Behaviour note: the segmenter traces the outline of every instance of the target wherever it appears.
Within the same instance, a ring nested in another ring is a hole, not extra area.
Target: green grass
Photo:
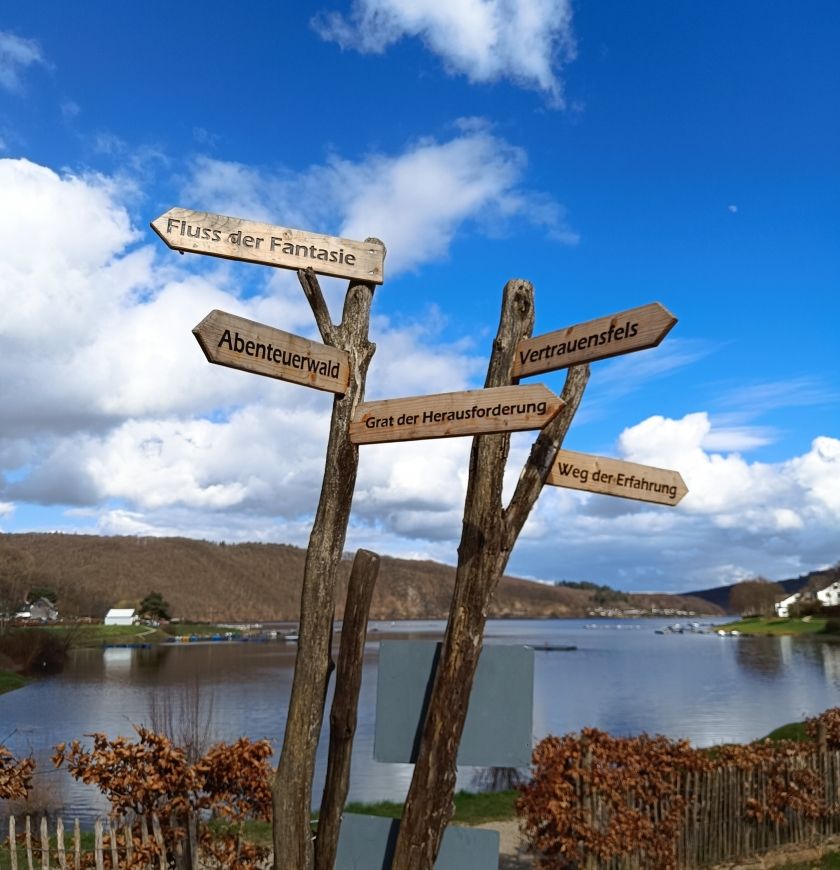
[[[806,741],[812,739],[805,733],[805,722],[792,722],[775,729],[765,738],[774,741],[788,740],[799,741]]]
[[[836,633],[826,633],[826,625],[828,621],[825,617],[797,618],[765,617],[750,617],[716,627],[727,631],[737,630],[743,634],[768,635],[776,636],[783,635],[822,635],[828,637],[837,637]]]
[[[140,643],[161,643],[174,636],[210,636],[231,631],[237,634],[242,632],[212,624],[178,623],[173,625],[168,625],[165,630],[144,625],[120,626],[107,626],[100,624],[81,624],[50,626],[39,626],[37,630],[45,630],[64,638],[74,647],[99,647],[105,644]],[[18,628],[14,631],[26,632],[28,628]]]
[[[40,817],[32,816],[32,841],[34,862],[36,867],[41,867],[40,840]],[[94,833],[90,831],[82,831],[80,840],[82,853],[88,852],[93,853],[95,845]],[[72,830],[65,830],[64,842],[65,846],[65,854],[68,860],[68,865],[73,866],[73,854],[74,847]],[[0,849],[0,870],[10,870],[11,866],[10,852],[7,841]],[[24,868],[28,867],[25,847],[19,845],[17,849],[17,868]],[[50,850],[52,858],[50,866],[58,866],[55,849],[57,841],[55,836],[50,836]],[[22,819],[16,817],[18,827],[16,832],[19,837],[23,832]],[[5,834],[8,838],[8,830],[6,829]]]
[[[514,790],[500,792],[478,793],[459,792],[454,796],[455,808],[453,822],[471,825],[487,822],[514,818],[516,814],[515,804],[520,792]],[[345,812],[394,818],[400,818],[404,804],[386,801],[376,803],[349,803],[345,808]]]
[[[476,825],[488,822],[516,818],[515,804],[520,792],[514,790],[493,793],[477,793],[459,792],[454,796],[455,808],[453,823],[467,825]],[[404,804],[390,801],[381,801],[374,803],[351,802],[346,805],[344,812],[390,818],[401,818]],[[257,845],[270,847],[272,843],[271,826],[270,822],[247,821],[244,828],[245,838]],[[317,813],[313,813],[313,819],[317,817]]]
[[[0,695],[14,690],[20,688],[26,684],[27,680],[16,673],[0,670]]]

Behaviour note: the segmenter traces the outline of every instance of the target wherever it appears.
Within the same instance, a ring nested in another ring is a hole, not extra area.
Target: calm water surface
[[[486,643],[577,645],[572,652],[535,652],[534,739],[593,726],[621,736],[647,732],[691,740],[697,746],[756,739],[779,725],[840,705],[840,645],[797,638],[721,638],[713,634],[658,635],[655,631],[664,621],[514,620],[488,622]],[[62,806],[88,820],[105,806],[97,791],[50,770],[48,758],[54,745],[97,731],[131,736],[133,723],[149,723],[154,698],[168,698],[174,708],[197,693],[204,710],[212,709],[212,738],[231,741],[241,736],[270,739],[279,752],[291,685],[295,647],[281,642],[172,645],[147,649],[76,650],[64,673],[0,697],[0,739],[18,754],[35,753],[43,778]],[[372,761],[378,639],[385,636],[434,637],[442,634],[443,622],[415,622],[398,624],[374,623],[367,643],[350,793],[351,800],[403,799],[413,767]],[[319,799],[326,765],[326,740],[322,740],[314,792]],[[460,785],[469,787],[474,769],[461,770]]]

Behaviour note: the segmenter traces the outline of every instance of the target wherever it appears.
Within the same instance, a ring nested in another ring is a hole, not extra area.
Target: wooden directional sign
[[[546,482],[557,486],[674,506],[689,492],[679,472],[565,450],[560,450]]]
[[[506,432],[541,428],[555,416],[564,404],[561,399],[541,384],[524,386],[508,386],[469,391],[384,400],[359,404],[350,425],[350,436],[353,443],[359,444],[414,440]]]
[[[521,341],[517,347],[513,372],[514,378],[556,370],[579,363],[602,359],[657,346],[678,320],[659,303],[652,303]]]
[[[297,270],[312,267],[316,273],[380,284],[384,281],[384,246],[378,242],[361,242],[209,213],[178,208],[173,208],[150,223],[151,227],[170,248],[183,252],[191,252]]]
[[[192,331],[210,362],[340,394],[346,391],[349,380],[349,360],[346,352],[219,310],[213,310]]]

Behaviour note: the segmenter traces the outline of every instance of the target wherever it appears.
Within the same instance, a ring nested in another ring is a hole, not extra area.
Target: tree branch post
[[[351,282],[347,291],[341,324],[333,327],[317,279],[310,269],[298,273],[324,341],[348,353],[350,364],[350,379],[346,393],[334,398],[322,488],[307,551],[302,588],[298,650],[282,749],[272,788],[274,870],[312,870],[314,852],[310,821],[315,758],[323,719],[327,685],[332,664],[331,647],[337,571],[344,547],[358,467],[358,447],[350,442],[349,425],[358,402],[363,400],[367,372],[376,346],[367,339],[374,285]]]
[[[361,548],[356,554],[349,581],[341,635],[341,639],[333,702],[330,714],[330,737],[327,770],[318,822],[315,850],[315,870],[333,870],[336,858],[342,813],[349,789],[351,754],[357,721],[358,698],[361,685],[365,644],[370,606],[380,564],[379,555]]]
[[[493,593],[506,567],[513,545],[538,495],[583,394],[588,374],[585,366],[570,370],[563,396],[567,403],[537,438],[508,510],[502,508],[502,485],[509,448],[509,435],[480,435],[473,440],[455,585],[443,645],[422,733],[420,749],[405,806],[391,870],[432,870],[445,829],[451,818],[457,771],[457,756],[475,673],[482,647],[487,611]],[[534,295],[531,283],[512,279],[504,288],[500,320],[484,388],[511,385],[514,355],[519,342],[531,336],[534,320]]]

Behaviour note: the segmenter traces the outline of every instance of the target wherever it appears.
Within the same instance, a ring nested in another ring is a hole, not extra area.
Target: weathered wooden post
[[[513,546],[544,483],[582,397],[588,377],[588,367],[571,368],[561,397],[565,404],[537,437],[508,508],[502,506],[502,484],[509,448],[509,434],[478,435],[473,442],[455,585],[443,647],[424,725],[420,751],[406,802],[392,866],[393,870],[431,870],[447,823],[452,816],[457,754],[473,680],[483,642],[483,631],[490,599],[507,564]],[[520,342],[530,336],[534,321],[533,287],[527,282],[514,279],[505,286],[500,320],[484,387],[499,387],[511,384],[516,350]]]
[[[370,283],[351,283],[347,293],[341,325],[332,325],[315,275],[309,270],[298,274],[325,343],[346,352],[350,360],[350,380],[345,394],[335,396],[321,494],[308,546],[303,583],[298,651],[284,739],[273,787],[273,819],[274,865],[278,869],[308,870],[313,866],[314,854],[310,823],[315,756],[323,718],[326,687],[331,665],[332,622],[335,606],[336,573],[344,548],[358,466],[358,447],[349,440],[349,425],[356,407],[363,398],[367,371],[376,347],[368,339],[368,328],[374,288]]]
[[[486,389],[497,389],[528,375],[569,367],[561,400],[564,406],[543,428],[535,442],[508,507],[501,506],[502,485],[509,444],[509,434],[482,434],[473,441],[455,586],[443,647],[424,724],[420,749],[396,845],[392,870],[432,870],[446,825],[452,815],[457,755],[481,647],[489,602],[523,526],[545,483],[672,505],[677,504],[687,491],[679,473],[559,450],[581,400],[589,375],[586,363],[658,345],[677,321],[660,303],[653,303],[531,338],[534,318],[533,288],[525,281],[511,281],[505,286],[500,322],[488,370]]]
[[[367,371],[376,346],[367,339],[374,286],[383,282],[384,245],[375,238],[362,242],[175,207],[151,222],[151,227],[171,249],[296,270],[325,345],[214,310],[193,330],[209,361],[335,393],[322,488],[309,543],[304,572],[297,658],[282,749],[272,788],[274,861],[279,870],[311,870],[314,857],[310,821],[313,776],[331,663],[331,646],[337,572],[343,551],[358,467],[358,448],[349,438],[349,425],[357,405],[363,399]],[[350,279],[340,325],[333,323],[314,272]]]
[[[361,683],[365,641],[371,601],[379,569],[379,555],[366,550],[358,550],[354,561],[348,586],[342,629],[333,703],[330,714],[330,732],[327,770],[319,816],[315,846],[315,870],[333,870],[338,844],[341,816],[349,789],[352,744],[356,728],[358,699]]]

